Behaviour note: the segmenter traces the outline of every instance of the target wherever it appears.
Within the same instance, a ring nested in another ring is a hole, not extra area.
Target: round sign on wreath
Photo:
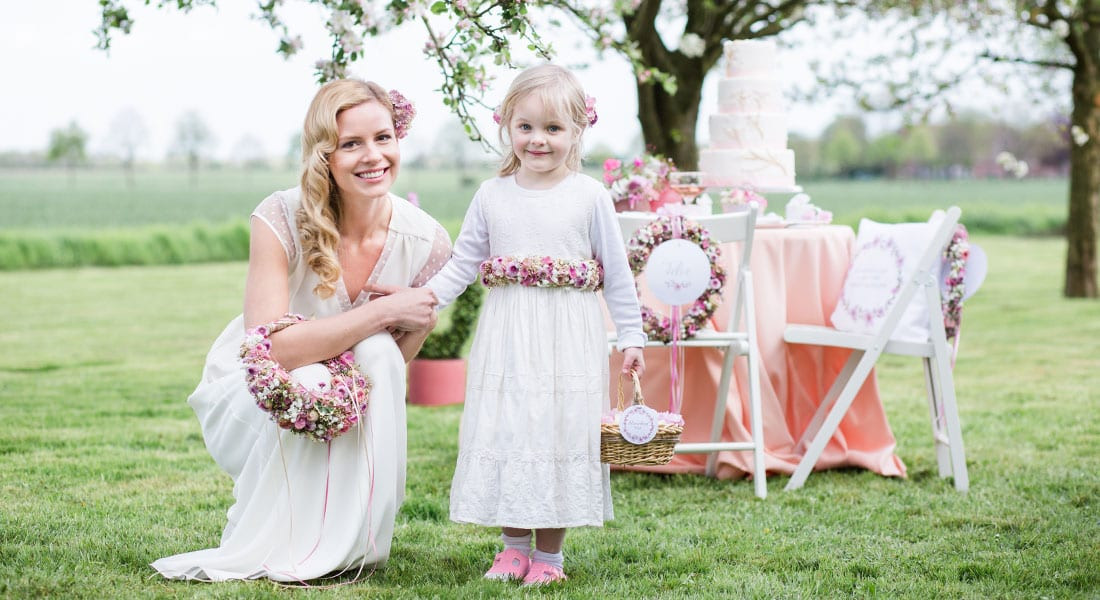
[[[644,304],[641,308],[644,330],[649,338],[667,343],[673,339],[673,326],[679,327],[679,339],[692,338],[712,315],[721,301],[722,291],[727,272],[720,263],[721,251],[718,243],[711,239],[709,232],[699,223],[685,219],[681,221],[679,236],[675,235],[672,219],[682,219],[674,216],[658,218],[639,228],[627,243],[628,262],[635,277],[644,271],[650,288],[659,299],[673,305],[685,304],[695,298],[691,307],[684,311],[679,323],[673,324],[670,318]]]

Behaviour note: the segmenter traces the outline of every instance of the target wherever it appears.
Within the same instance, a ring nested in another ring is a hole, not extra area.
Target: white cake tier
[[[778,80],[770,77],[734,77],[720,80],[718,86],[718,108],[720,113],[770,112],[781,112],[785,110],[783,97]]]
[[[788,132],[785,113],[749,113],[747,114],[718,114],[709,116],[710,147],[716,149],[736,149],[763,148],[778,150],[787,149]]]
[[[770,40],[736,40],[725,42],[723,47],[725,59],[725,71],[727,77],[733,77],[751,75],[769,74],[773,72],[777,63],[776,58],[776,47],[774,42]]]
[[[710,186],[744,187],[749,189],[764,188],[786,188],[795,186],[795,160],[794,152],[788,149],[780,149],[754,148],[750,149],[705,149],[700,152],[699,169],[705,173],[704,184]]]

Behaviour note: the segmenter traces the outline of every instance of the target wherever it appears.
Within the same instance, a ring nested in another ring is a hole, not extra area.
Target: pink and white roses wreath
[[[706,228],[694,221],[685,220],[679,237],[696,244],[703,250],[710,264],[710,279],[706,288],[689,309],[685,311],[679,323],[673,324],[669,318],[645,305],[641,306],[643,329],[649,338],[667,343],[673,340],[673,327],[679,327],[679,339],[691,338],[704,326],[722,300],[722,288],[726,279],[726,269],[720,264],[721,250],[719,244],[712,240]],[[627,258],[635,277],[643,271],[650,255],[656,246],[674,237],[671,219],[667,217],[660,217],[639,228],[627,243]]]
[[[328,385],[322,383],[319,390],[310,390],[294,379],[270,354],[271,345],[270,336],[293,324],[307,320],[300,315],[288,314],[278,320],[247,330],[240,352],[240,357],[245,368],[247,385],[259,408],[267,412],[280,427],[318,442],[328,442],[346,432],[359,421],[360,416],[367,406],[371,383],[357,368],[352,351],[348,351],[321,362],[333,376]]]

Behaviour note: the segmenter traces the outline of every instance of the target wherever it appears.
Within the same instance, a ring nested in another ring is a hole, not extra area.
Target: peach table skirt
[[[755,233],[752,262],[758,342],[761,355],[761,384],[767,471],[771,473],[792,473],[804,452],[795,446],[848,356],[848,350],[785,344],[782,334],[787,323],[827,325],[840,293],[856,236],[849,226],[829,225],[788,228],[758,228]],[[816,464],[816,470],[848,466],[865,468],[886,476],[905,476],[905,466],[895,454],[895,441],[880,400],[873,372]],[[708,441],[722,360],[720,350],[709,348],[685,348],[683,409],[686,425],[682,442]],[[722,440],[749,441],[749,411],[744,358],[735,360],[735,380],[731,383]],[[647,369],[643,377],[643,391],[648,404],[658,410],[666,410],[670,391],[669,350],[651,347],[645,350]],[[720,452],[717,476],[722,479],[752,476],[751,452]],[[740,246],[726,243],[723,258],[728,270],[726,299],[713,318],[719,329],[727,325]],[[704,473],[707,454],[676,455],[667,466],[637,468],[645,471]],[[611,398],[617,397],[615,376],[621,368],[621,353],[611,353]],[[655,301],[642,283],[642,301],[667,315],[669,309]]]

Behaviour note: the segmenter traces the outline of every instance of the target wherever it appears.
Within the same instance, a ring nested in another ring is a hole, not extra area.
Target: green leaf
[[[446,2],[441,1],[437,1],[430,7],[430,11],[434,14],[442,14],[447,10],[448,6]]]

